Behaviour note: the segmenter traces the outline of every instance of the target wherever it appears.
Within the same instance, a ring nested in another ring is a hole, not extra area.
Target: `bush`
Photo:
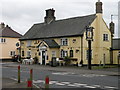
[[[71,58],[67,56],[65,58],[64,56],[65,65],[70,65],[71,63]]]
[[[34,60],[35,64],[38,64],[38,57],[36,56],[35,55]]]

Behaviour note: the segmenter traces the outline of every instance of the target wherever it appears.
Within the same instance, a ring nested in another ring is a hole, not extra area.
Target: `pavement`
[[[12,79],[8,78],[2,78],[2,90],[22,90],[20,89],[24,90],[22,89],[27,90],[40,90],[40,88],[37,88],[34,84],[32,88],[32,89],[28,87],[27,86],[27,82],[24,82],[18,83],[17,80]]]

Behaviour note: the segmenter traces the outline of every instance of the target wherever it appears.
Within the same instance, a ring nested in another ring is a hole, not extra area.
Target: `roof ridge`
[[[15,33],[19,34],[21,36],[23,35],[14,30],[10,27],[6,27],[4,28],[8,28]],[[3,28],[3,30],[4,30],[4,29]]]
[[[95,14],[91,14],[84,16],[80,16],[72,17],[64,19],[55,20],[55,22],[58,21],[67,20],[77,18],[81,18],[90,16],[97,15]]]
[[[0,36],[5,37],[22,37],[22,34],[21,34],[9,27],[4,27],[6,28],[3,28],[1,33],[2,33]]]
[[[54,22],[66,20],[78,18],[81,18],[90,16],[97,15],[95,14],[88,14],[90,15],[79,16],[73,17],[62,19],[55,20]],[[40,23],[36,23],[33,25],[45,24],[44,22]]]

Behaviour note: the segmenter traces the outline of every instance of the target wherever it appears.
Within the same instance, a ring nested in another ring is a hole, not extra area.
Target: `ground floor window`
[[[31,51],[27,51],[27,57],[31,57]]]
[[[64,50],[61,50],[61,58],[68,56],[68,52]]]
[[[52,51],[52,57],[56,57],[56,52],[54,51]]]
[[[70,57],[73,57],[73,50],[70,50]]]
[[[22,56],[24,56],[24,51],[22,51]]]
[[[15,51],[10,51],[10,56],[14,56],[15,55]]]

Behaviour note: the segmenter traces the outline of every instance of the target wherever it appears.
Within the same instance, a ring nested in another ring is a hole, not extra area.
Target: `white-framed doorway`
[[[45,46],[41,46],[39,47],[40,57],[40,64],[42,65],[46,65],[47,55],[47,47]]]

